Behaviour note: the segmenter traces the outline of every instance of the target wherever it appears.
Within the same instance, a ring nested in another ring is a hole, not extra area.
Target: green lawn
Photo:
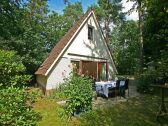
[[[161,125],[168,126],[168,116],[163,117],[165,118],[160,118],[160,122],[156,121],[156,113],[158,110],[158,105],[159,101],[158,97],[148,96],[143,96],[139,98],[134,98],[127,101],[128,102],[123,102],[115,105],[115,106],[101,110],[97,110],[93,112],[87,114],[80,120],[84,123],[81,123],[86,126],[103,126],[101,125],[108,126],[157,126]]]
[[[79,125],[79,121],[75,118],[72,118],[72,119],[68,121],[68,120],[65,114],[64,109],[59,106],[56,102],[57,101],[52,99],[46,98],[39,98],[35,104],[34,105],[34,109],[35,111],[40,113],[42,117],[40,121],[38,122],[37,126],[72,126]]]
[[[155,96],[148,95],[144,95],[139,98],[134,98],[130,99],[126,102],[122,102],[117,104],[114,106],[104,109],[100,110],[94,110],[85,114],[81,115],[80,119],[73,118],[69,121],[68,122],[66,117],[65,119],[65,114],[63,109],[57,104],[55,100],[47,99],[46,98],[40,99],[35,103],[34,108],[36,111],[41,113],[42,117],[42,119],[38,122],[38,126],[72,126],[76,125],[91,126],[168,126],[168,116],[163,117],[165,118],[160,118],[160,122],[156,120],[156,113],[158,110],[159,97]],[[60,115],[62,112],[62,116]]]

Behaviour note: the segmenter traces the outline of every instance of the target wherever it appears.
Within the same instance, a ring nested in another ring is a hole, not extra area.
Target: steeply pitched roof
[[[78,29],[82,23],[93,10],[91,9],[89,10],[82,16],[81,17],[73,26],[65,35],[56,45],[52,50],[47,59],[46,59],[35,73],[35,74],[40,75],[45,75],[47,71],[51,66],[59,55],[64,48],[73,36]]]

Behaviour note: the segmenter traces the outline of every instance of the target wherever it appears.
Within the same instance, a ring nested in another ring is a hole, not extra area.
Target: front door
[[[107,62],[98,62],[98,81],[104,81],[108,80],[108,66]]]

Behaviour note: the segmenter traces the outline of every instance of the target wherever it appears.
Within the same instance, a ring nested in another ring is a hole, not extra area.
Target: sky
[[[52,10],[53,10],[61,14],[62,14],[62,11],[65,7],[64,0],[49,0],[48,3],[49,9]],[[84,12],[86,12],[89,6],[93,5],[91,4],[96,4],[98,0],[68,0],[72,3],[74,3],[78,1],[82,3],[82,5]],[[122,0],[123,5],[124,7],[123,12],[126,12],[127,11],[132,7],[133,3],[134,2],[125,2],[128,0]],[[138,16],[137,12],[134,11],[132,14],[126,16],[127,19],[138,20]]]
[[[50,10],[54,10],[58,12],[58,13],[62,13],[62,11],[65,7],[64,0],[49,0],[48,4],[50,9]],[[90,5],[91,6],[93,4],[97,3],[97,0],[68,0],[72,3],[78,2],[78,1],[82,3],[82,6],[85,13]]]
[[[135,3],[131,2],[125,2],[128,0],[122,0],[122,3],[124,7],[123,12],[126,12],[131,9],[133,4]],[[131,14],[126,16],[127,20],[128,19],[138,20],[138,13],[135,11],[134,10]]]

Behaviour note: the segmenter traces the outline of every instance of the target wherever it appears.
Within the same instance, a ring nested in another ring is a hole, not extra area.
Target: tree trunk
[[[140,37],[139,35],[140,47],[140,73],[143,73],[143,62],[144,64],[143,57],[143,45],[144,41],[143,36],[143,14],[142,1],[140,0],[138,0],[138,9],[139,23]]]

